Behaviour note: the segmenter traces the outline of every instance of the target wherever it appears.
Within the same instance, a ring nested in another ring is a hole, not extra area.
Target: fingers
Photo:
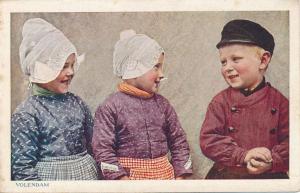
[[[247,164],[247,169],[249,174],[260,174],[265,172],[271,169],[272,168],[272,164],[271,163],[267,163],[255,160],[256,159],[251,159]]]
[[[250,160],[247,164],[247,170],[249,174],[259,174],[259,168],[254,167],[251,163]]]
[[[249,162],[251,166],[256,168],[259,167],[263,167],[263,163],[265,162],[261,162],[254,159],[251,159]]]
[[[256,147],[258,148],[254,148],[248,151],[245,158],[245,163],[246,163],[252,159],[254,158],[255,159],[259,161],[260,160],[264,161],[265,162],[272,162],[272,158],[271,151],[268,149],[264,147]]]
[[[265,162],[269,162],[271,158],[269,158],[271,157],[262,152],[258,151],[258,153],[257,151],[254,158],[257,160],[259,160],[259,159]]]
[[[266,159],[265,161],[268,162],[270,162],[272,159],[271,151],[267,148],[263,147],[259,147],[261,148],[257,148],[258,152],[264,155]]]

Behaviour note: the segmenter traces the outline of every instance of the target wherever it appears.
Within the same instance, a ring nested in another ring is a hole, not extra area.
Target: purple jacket
[[[242,167],[244,159],[248,150],[257,147],[265,147],[271,150],[273,161],[273,167],[271,172],[284,172],[288,170],[289,164],[289,102],[282,94],[268,83],[264,88],[246,97],[237,90],[228,88],[215,96],[209,105],[204,122],[201,129],[200,138],[200,145],[203,153],[208,157],[214,161],[225,166],[233,166]]]
[[[175,176],[179,176],[183,174],[192,174],[189,148],[184,131],[180,124],[174,109],[170,104],[167,99],[157,93],[152,98],[144,99],[120,92],[116,92],[108,97],[103,104],[99,106],[95,114],[93,139],[92,140],[92,145],[94,156],[97,162],[101,167],[102,173],[105,179],[114,179],[128,174],[118,162],[118,157],[126,157],[148,159],[152,159],[166,155],[170,150],[172,159],[171,162],[174,168]]]

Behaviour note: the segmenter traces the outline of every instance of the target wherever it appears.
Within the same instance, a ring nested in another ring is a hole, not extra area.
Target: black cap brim
[[[250,40],[233,39],[228,40],[226,39],[221,40],[216,46],[218,49],[221,47],[225,46],[223,45],[234,44],[249,44],[256,45],[258,44]]]

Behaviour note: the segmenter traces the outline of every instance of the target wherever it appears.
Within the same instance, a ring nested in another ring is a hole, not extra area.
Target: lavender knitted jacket
[[[172,157],[171,162],[174,168],[175,176],[179,176],[183,174],[191,174],[192,172],[189,148],[184,131],[181,126],[175,111],[166,98],[158,94],[154,94],[151,98],[145,99],[130,95],[120,92],[116,92],[108,97],[103,104],[99,106],[95,114],[93,139],[92,140],[92,146],[94,155],[97,162],[101,167],[102,173],[104,179],[114,179],[128,174],[118,161],[118,157],[126,157],[147,159],[151,159],[163,156],[170,152]]]

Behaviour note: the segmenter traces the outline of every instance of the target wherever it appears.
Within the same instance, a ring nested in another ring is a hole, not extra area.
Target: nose
[[[160,69],[158,73],[158,75],[159,79],[163,79],[164,77],[164,75],[161,69]]]
[[[66,75],[69,76],[73,76],[74,74],[74,68],[73,67],[69,67],[65,70],[67,70]]]
[[[224,66],[223,67],[223,71],[228,73],[234,70],[231,64],[229,62]]]

